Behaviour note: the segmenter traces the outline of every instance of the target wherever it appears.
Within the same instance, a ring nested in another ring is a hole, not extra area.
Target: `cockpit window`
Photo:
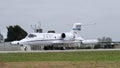
[[[33,38],[37,36],[33,34],[29,34],[28,37],[29,38]]]

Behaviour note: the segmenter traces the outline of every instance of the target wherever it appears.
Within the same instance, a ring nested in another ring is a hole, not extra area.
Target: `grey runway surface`
[[[33,51],[0,51],[0,53],[40,53],[43,52],[41,53],[54,52],[73,52],[86,51],[119,51],[120,49],[80,49],[78,50],[45,50]]]

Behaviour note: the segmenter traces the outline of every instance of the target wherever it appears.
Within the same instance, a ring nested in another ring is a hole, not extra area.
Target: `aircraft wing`
[[[64,40],[58,40],[50,42],[54,44],[65,43],[74,43],[76,41]]]

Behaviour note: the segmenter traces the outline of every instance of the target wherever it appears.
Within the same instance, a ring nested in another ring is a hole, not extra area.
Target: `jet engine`
[[[62,39],[69,40],[73,40],[75,37],[73,33],[62,33],[61,36]]]

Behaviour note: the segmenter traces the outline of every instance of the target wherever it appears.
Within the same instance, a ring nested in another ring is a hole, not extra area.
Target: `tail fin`
[[[79,34],[80,33],[82,24],[80,23],[75,23],[73,26],[71,33],[72,32],[76,34]]]

